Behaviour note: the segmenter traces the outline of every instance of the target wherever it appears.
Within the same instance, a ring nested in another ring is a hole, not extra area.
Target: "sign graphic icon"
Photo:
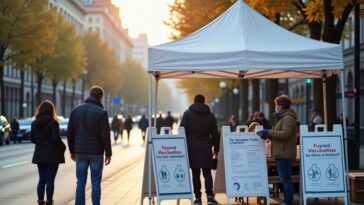
[[[312,165],[308,171],[308,176],[311,181],[316,181],[320,179],[321,175],[321,171],[317,165],[318,164],[312,164]]]
[[[236,183],[233,183],[234,187],[236,190],[240,190],[240,184],[238,182],[234,182]]]
[[[174,172],[174,176],[176,181],[179,182],[183,182],[185,179],[185,175],[184,171],[181,166],[182,165],[177,165],[177,167]]]
[[[170,175],[168,169],[167,170],[166,165],[163,165],[159,173],[160,180],[164,183],[167,183],[169,181]]]
[[[325,173],[327,178],[331,181],[333,181],[337,180],[339,176],[339,172],[335,165],[333,164],[329,164],[329,167],[327,168]]]

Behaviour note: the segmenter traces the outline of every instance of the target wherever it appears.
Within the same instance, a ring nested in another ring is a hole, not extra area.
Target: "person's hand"
[[[75,154],[71,154],[70,157],[73,161],[76,161],[76,157]]]
[[[217,158],[218,158],[219,154],[219,152],[214,152],[214,157]]]
[[[110,164],[111,160],[111,157],[105,157],[105,166]]]
[[[268,137],[268,130],[267,129],[263,129],[263,130],[257,132],[256,134],[260,136],[262,140],[266,140]]]

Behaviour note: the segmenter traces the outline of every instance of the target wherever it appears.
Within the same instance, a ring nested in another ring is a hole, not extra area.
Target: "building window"
[[[88,19],[89,23],[92,23],[92,17],[89,17]]]
[[[53,6],[53,4],[51,3],[49,3],[49,8],[52,8]]]
[[[91,32],[92,32],[92,27],[89,27],[88,31]]]
[[[96,23],[100,23],[100,17],[98,16],[95,18],[96,22]]]
[[[98,27],[96,27],[96,32],[100,33],[98,32],[100,32],[100,28]]]

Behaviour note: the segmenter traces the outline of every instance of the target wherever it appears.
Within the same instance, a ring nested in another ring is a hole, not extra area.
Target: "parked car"
[[[12,139],[12,141],[18,141],[20,144],[22,140],[30,140],[30,136],[31,126],[33,119],[31,118],[26,118],[18,120],[19,126],[19,130],[17,134],[17,139]]]
[[[0,119],[0,145],[1,147],[4,143],[5,141],[6,145],[9,145],[10,143],[10,130],[11,132],[10,124],[7,119],[3,116],[1,114]]]
[[[70,118],[64,118],[62,119],[61,119],[57,122],[59,122],[60,132],[60,136],[66,136],[67,134],[67,130],[69,119]]]

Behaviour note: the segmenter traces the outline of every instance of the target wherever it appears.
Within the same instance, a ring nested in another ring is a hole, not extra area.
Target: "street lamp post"
[[[239,89],[235,87],[232,91],[235,96],[236,96],[234,101],[236,106],[234,106],[234,109],[235,115],[238,119],[239,117]]]
[[[227,119],[225,118],[227,109],[226,110],[226,105],[227,101],[226,103],[225,89],[227,85],[225,81],[221,81],[219,84],[219,86],[222,90],[222,96],[221,115],[223,120]]]
[[[81,98],[82,102],[84,100],[85,86],[85,85],[86,81],[85,83],[87,76],[87,72],[88,74],[87,70],[84,70],[82,73],[82,85]]]

